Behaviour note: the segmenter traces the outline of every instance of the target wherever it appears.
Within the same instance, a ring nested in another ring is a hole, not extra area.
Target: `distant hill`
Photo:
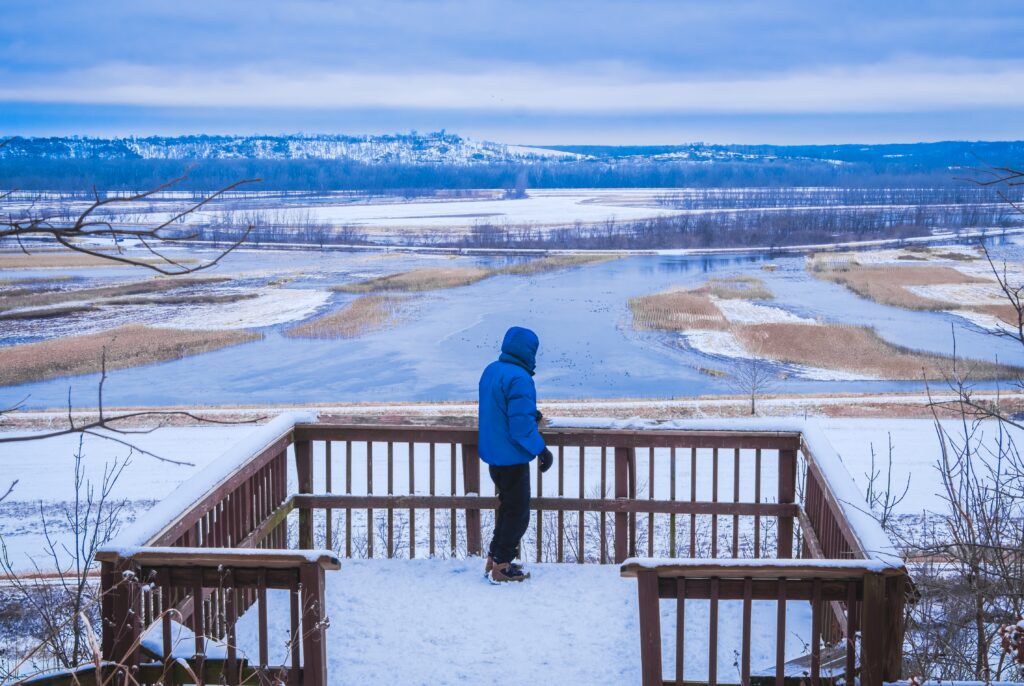
[[[1024,166],[1024,142],[949,142],[909,144],[792,146],[692,144],[656,146],[525,146],[475,140],[444,132],[362,136],[293,134],[246,136],[212,135],[105,138],[80,137],[12,138],[0,149],[0,188],[52,190],[136,189],[153,187],[189,169],[189,178],[181,188],[210,191],[242,178],[263,178],[261,189],[322,191],[344,189],[411,194],[427,193],[439,189],[502,188],[818,186],[845,187],[926,187],[964,185],[963,177],[978,177],[978,170],[993,166]]]
[[[469,139],[443,132],[370,136],[318,135],[243,136],[203,135],[172,137],[155,136],[151,137],[101,138],[83,137],[15,138],[0,150],[0,158],[124,160],[135,159],[168,160],[216,160],[239,159],[262,160],[343,160],[372,164],[431,164],[460,165],[535,161],[579,158],[577,154],[553,149],[531,148]]]

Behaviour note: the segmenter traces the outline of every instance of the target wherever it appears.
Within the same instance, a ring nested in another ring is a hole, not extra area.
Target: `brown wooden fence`
[[[103,655],[112,670],[131,670],[139,683],[239,683],[248,678],[320,686],[327,680],[323,649],[323,571],[337,568],[337,558],[481,554],[485,529],[497,503],[489,479],[481,479],[475,427],[357,426],[318,421],[272,426],[258,448],[212,483],[187,507],[161,522],[144,522],[128,545],[112,546],[103,554]],[[819,567],[774,569],[771,560],[861,560],[874,568],[848,515],[801,431],[546,429],[542,433],[556,455],[555,468],[543,476],[534,468],[536,518],[521,556],[541,561],[624,562],[631,557],[708,558],[698,577],[668,567],[623,569],[640,580],[640,608],[648,631],[660,598],[715,598],[807,600],[813,603],[815,645],[841,643],[860,632],[862,649],[848,669],[858,672],[864,684],[899,678],[904,570],[886,571],[879,606],[875,576],[847,570],[842,578],[815,573]],[[236,621],[252,605],[265,614],[267,588],[290,590],[293,646],[288,665],[267,665],[265,615],[258,621],[259,656],[239,656],[234,647]],[[193,654],[172,664],[167,650],[156,656],[139,644],[161,622],[165,641],[170,620],[186,624],[195,636],[217,639],[226,646],[226,654],[211,658],[198,637]],[[645,684],[660,683],[661,663],[645,633],[642,656]],[[736,576],[736,559],[764,560],[758,576]],[[877,617],[884,618],[885,634],[872,631]],[[195,673],[182,675],[183,663]]]

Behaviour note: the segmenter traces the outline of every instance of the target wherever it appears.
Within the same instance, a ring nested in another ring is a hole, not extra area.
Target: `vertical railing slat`
[[[685,577],[678,577],[676,581],[676,667],[675,671],[677,684],[682,684],[685,680],[685,621],[686,599],[686,581]]]
[[[712,502],[718,503],[719,498],[718,490],[719,482],[719,450],[716,446],[712,451]],[[718,559],[718,514],[711,515],[711,558]]]
[[[761,485],[762,457],[761,448],[755,449],[755,484],[754,501],[759,504],[761,503]],[[761,517],[758,513],[754,518],[754,558],[761,558]]]
[[[415,495],[415,445],[410,441],[407,446],[409,476],[409,495]],[[415,508],[409,507],[409,555],[410,559],[415,558],[416,542]]]
[[[387,556],[390,560],[394,555],[394,509],[390,504],[387,508]],[[388,440],[387,447],[387,493],[389,496],[394,494],[393,485],[394,456],[393,451],[393,442]]]
[[[786,578],[779,578],[777,586],[777,615],[776,638],[776,665],[775,669],[776,677],[776,686],[784,686],[785,673],[786,631],[786,601],[787,597]]]
[[[737,504],[740,500],[740,448],[734,448],[734,457],[733,502]],[[739,516],[734,514],[732,520],[732,556],[734,559],[739,557]]]
[[[578,510],[578,539],[577,562],[582,564],[585,560],[585,514],[583,509]],[[580,499],[585,498],[585,447],[581,445],[578,449],[579,465],[578,463],[579,479],[579,483],[578,490]]]
[[[709,686],[716,686],[717,682],[718,655],[719,611],[719,578],[711,578],[710,583],[709,620],[709,648],[708,681]]]
[[[327,493],[333,493],[332,482],[332,441],[328,439],[325,443],[325,488]],[[328,507],[325,510],[325,547],[334,550],[333,534],[332,509]]]
[[[744,579],[743,586],[742,629],[741,664],[741,686],[750,686],[750,680],[752,627],[752,597],[753,581],[749,577]]]
[[[564,511],[560,509],[557,513],[557,525],[556,562],[560,563],[564,562]],[[556,446],[554,455],[558,468],[558,497],[564,496],[564,454],[562,446]]]
[[[811,686],[820,686],[822,629],[822,615],[823,611],[822,594],[822,584],[821,579],[813,579],[812,584],[812,598],[811,603],[812,617],[811,640]]]
[[[429,488],[429,492],[431,496],[436,495],[436,488],[435,443],[431,442],[428,447],[429,468],[428,472]],[[436,550],[436,533],[435,529],[436,519],[436,513],[435,508],[431,507],[428,513],[429,535],[428,545],[429,547],[429,556],[434,557]]]

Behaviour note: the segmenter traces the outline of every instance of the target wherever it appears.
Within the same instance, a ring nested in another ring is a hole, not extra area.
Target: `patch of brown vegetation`
[[[139,296],[119,297],[104,301],[105,305],[166,305],[189,304],[210,304],[231,303],[260,297],[255,293],[240,292],[236,293],[213,294],[209,293],[203,294],[189,294],[158,296]]]
[[[757,350],[762,356],[781,362],[821,368],[841,370],[883,378],[901,380],[942,379],[950,372],[951,359],[943,356],[915,351],[891,344],[878,336],[873,330],[857,326],[772,323],[751,325],[736,325],[731,330],[748,350]],[[970,378],[978,380],[1014,378],[1022,369],[983,361],[961,359],[958,363],[964,369],[971,369]]]
[[[224,277],[186,277],[161,277],[118,285],[55,291],[24,293],[20,295],[6,296],[0,304],[0,311],[7,311],[24,308],[41,308],[69,302],[94,302],[126,296],[165,291],[193,286],[220,283],[230,280]]]
[[[696,291],[701,292],[706,292],[713,296],[723,299],[768,300],[775,296],[764,286],[764,282],[759,278],[751,276],[738,276],[736,277],[713,277],[707,280],[707,284]]]
[[[97,309],[90,305],[75,305],[69,306],[22,310],[11,312],[0,312],[0,321],[9,320],[23,320],[53,318],[89,311]]]
[[[916,310],[943,310],[958,307],[956,303],[921,296],[909,291],[906,287],[945,284],[981,283],[986,280],[970,276],[950,267],[937,265],[861,265],[853,261],[833,267],[813,260],[809,265],[814,275],[845,286],[863,297],[885,304]]]
[[[975,261],[979,259],[979,256],[963,252],[949,251],[947,252],[933,253],[933,257],[939,259],[964,262]]]
[[[132,266],[127,264],[92,255],[70,251],[46,251],[26,254],[21,252],[0,254],[0,269],[50,269],[63,268]],[[146,264],[161,264],[165,262],[157,258],[133,258],[133,260]],[[188,264],[197,262],[194,258],[175,259],[179,264]]]
[[[723,330],[729,328],[729,323],[707,293],[683,290],[671,290],[665,292],[631,298],[629,304],[635,328],[649,330],[680,331],[699,329],[714,329]]]
[[[1008,303],[981,305],[973,305],[971,309],[987,314],[1015,327],[1019,324],[1017,311],[1012,305]]]
[[[284,332],[291,337],[320,338],[353,338],[394,325],[399,319],[402,308],[408,298],[390,296],[370,295],[360,297],[349,303],[339,310],[291,327]]]
[[[615,254],[566,254],[547,256],[498,268],[468,267],[436,267],[420,268],[334,287],[338,291],[351,293],[394,292],[417,292],[462,287],[499,275],[517,275],[522,276],[604,262],[621,257]]]
[[[493,270],[495,274],[528,275],[541,273],[591,264],[596,264],[618,259],[620,255],[612,254],[558,254],[534,259]]]
[[[159,328],[137,325],[130,325],[98,333],[6,347],[0,357],[0,385],[7,386],[65,376],[100,372],[104,348],[108,369],[126,368],[181,358],[260,339],[262,334],[241,330],[201,331]]]
[[[430,267],[410,270],[335,287],[334,290],[351,293],[365,293],[387,291],[414,292],[461,287],[480,281],[492,275],[491,270],[473,267],[459,268],[448,268]]]

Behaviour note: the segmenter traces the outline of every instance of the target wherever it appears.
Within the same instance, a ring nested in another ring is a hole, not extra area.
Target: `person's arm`
[[[530,455],[537,456],[545,450],[546,445],[538,430],[535,386],[531,378],[516,376],[511,380],[508,401],[508,417],[510,434]]]

